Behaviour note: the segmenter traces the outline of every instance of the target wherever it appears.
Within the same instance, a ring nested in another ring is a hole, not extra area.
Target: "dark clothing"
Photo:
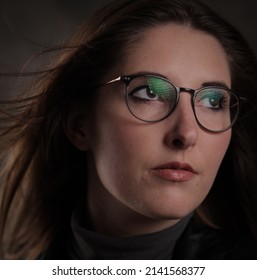
[[[174,255],[174,259],[197,260],[257,260],[257,240],[250,235],[251,234],[246,234],[241,236],[231,233],[225,233],[221,230],[214,229],[205,225],[199,224],[193,218],[177,243],[175,248]]]
[[[135,259],[139,260],[150,259],[168,260],[173,258],[173,251],[177,241],[185,229],[192,215],[189,216],[181,220],[173,226],[160,232],[130,237],[116,237],[100,234],[90,231],[83,227],[81,221],[77,217],[73,217],[72,226],[73,237],[69,252],[72,259],[93,259],[118,260]]]
[[[194,260],[200,259],[211,260],[236,260],[240,259],[244,260],[257,259],[257,241],[253,238],[249,236],[236,236],[231,234],[228,236],[221,230],[214,229],[204,225],[200,224],[190,215],[172,227],[162,231],[155,233],[131,237],[113,237],[100,234],[87,230],[79,220],[73,217],[71,228],[71,234],[66,240],[58,239],[43,257],[43,259],[98,259],[121,260],[158,259],[163,260],[167,259]]]

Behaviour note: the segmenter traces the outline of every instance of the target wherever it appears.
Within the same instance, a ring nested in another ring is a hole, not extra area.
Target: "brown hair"
[[[213,187],[205,202],[197,211],[203,221],[240,234],[245,229],[249,229],[257,238],[257,178],[255,170],[257,163],[255,108],[257,93],[257,65],[253,54],[245,41],[235,29],[211,11],[203,4],[196,0],[124,0],[111,3],[100,10],[84,24],[68,46],[59,48],[61,53],[56,64],[46,71],[36,74],[39,76],[23,96],[12,101],[2,102],[2,111],[0,155],[2,162],[2,170],[0,179],[2,196],[0,217],[1,253],[3,258],[9,259],[18,258],[29,259],[38,258],[51,244],[58,237],[69,231],[70,216],[79,197],[86,194],[85,188],[87,181],[86,175],[82,166],[86,166],[86,153],[78,150],[68,141],[64,131],[64,124],[68,114],[73,106],[85,106],[86,115],[90,118],[97,96],[93,88],[102,83],[107,72],[123,59],[144,31],[154,26],[162,25],[172,22],[201,30],[212,35],[222,44],[230,64],[233,89],[248,99],[247,105],[242,108],[241,116],[233,128],[232,140]]]

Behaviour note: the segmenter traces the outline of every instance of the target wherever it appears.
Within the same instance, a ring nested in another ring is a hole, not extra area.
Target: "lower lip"
[[[154,169],[156,170],[152,170],[155,175],[164,179],[175,182],[185,182],[190,180],[194,178],[196,175],[195,173],[185,170],[167,169]]]

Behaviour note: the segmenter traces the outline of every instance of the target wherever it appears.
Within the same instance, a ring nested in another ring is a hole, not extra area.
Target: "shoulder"
[[[195,259],[218,260],[244,260],[257,259],[257,240],[252,237],[247,235],[241,236],[226,233],[221,230],[214,229],[205,225],[199,224],[192,220],[187,227],[185,231],[182,235],[177,244],[174,253],[174,259]]]

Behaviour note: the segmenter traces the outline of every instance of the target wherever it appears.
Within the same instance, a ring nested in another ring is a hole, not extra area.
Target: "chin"
[[[154,199],[150,199],[153,198],[149,196],[148,199],[143,202],[142,203],[139,211],[146,216],[156,219],[181,219],[185,217],[191,213],[201,204],[205,197],[205,193],[194,197],[192,192],[184,192],[178,191],[176,192],[172,192],[163,194]]]
[[[195,210],[196,209],[192,207],[188,207],[185,205],[181,205],[178,207],[172,207],[168,206],[166,207],[160,206],[153,209],[154,208],[149,209],[146,211],[145,211],[144,215],[150,218],[157,220],[178,220],[182,219],[187,216]]]

